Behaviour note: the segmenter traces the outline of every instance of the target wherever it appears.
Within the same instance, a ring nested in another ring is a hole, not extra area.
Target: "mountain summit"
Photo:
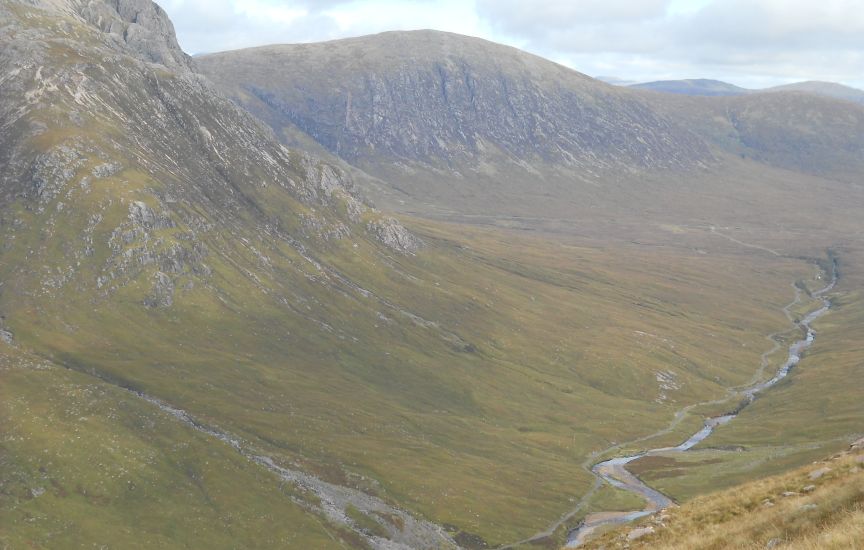
[[[518,50],[471,37],[435,31],[393,32],[323,43],[271,46],[202,56],[195,59],[203,73],[240,104],[273,127],[288,143],[294,143],[297,129],[334,154],[377,177],[393,181],[416,197],[432,200],[445,193],[455,174],[463,183],[456,184],[467,193],[496,195],[504,187],[534,180],[542,194],[542,174],[554,180],[596,181],[601,175],[622,174],[648,170],[693,169],[714,160],[703,140],[652,108],[632,92],[604,84],[558,64]]]

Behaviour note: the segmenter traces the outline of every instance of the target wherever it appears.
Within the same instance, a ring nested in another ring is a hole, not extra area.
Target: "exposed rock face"
[[[294,124],[350,163],[367,157],[439,165],[475,165],[498,154],[517,159],[584,168],[636,167],[645,168],[691,167],[709,160],[710,155],[702,141],[655,112],[634,96],[538,57],[478,39],[434,31],[393,32],[327,43],[266,47],[205,56],[197,60],[202,71],[233,93],[234,97],[277,129]]]
[[[55,198],[74,176],[76,171],[83,163],[81,154],[73,147],[62,145],[43,154],[39,155],[33,165],[31,178],[32,186],[27,194],[44,204]]]
[[[174,68],[191,68],[191,59],[181,49],[176,38],[173,25],[162,8],[150,0],[90,0],[80,12],[87,20],[113,36],[119,37],[131,51],[135,52],[145,59]]]
[[[413,254],[421,247],[421,241],[408,231],[392,217],[378,220],[369,223],[368,228],[378,239],[387,246],[397,251],[407,254]]]
[[[619,209],[627,193],[640,193],[650,179],[687,186],[698,173],[722,177],[726,165],[754,161],[780,168],[857,182],[864,167],[864,109],[854,103],[799,93],[763,93],[724,97],[694,97],[610,86],[556,64],[515,49],[472,38],[433,31],[394,32],[326,43],[270,46],[196,57],[196,66],[233,99],[271,126],[283,142],[292,146],[325,149],[378,180],[365,188],[378,203],[388,208],[445,217],[482,216],[506,219],[567,219],[591,215],[604,208]],[[626,192],[606,191],[618,185]],[[713,89],[718,83],[699,83]]]
[[[169,307],[173,304],[174,284],[168,276],[160,271],[154,275],[154,284],[152,294],[145,300],[145,304],[151,307]]]
[[[177,301],[172,297],[208,279],[212,269],[205,261],[214,249],[207,241],[224,233],[247,232],[247,239],[285,240],[307,258],[316,241],[371,237],[401,252],[414,249],[406,232],[393,221],[389,233],[365,225],[379,217],[356,195],[350,177],[342,170],[308,154],[291,151],[278,143],[266,127],[222,96],[199,75],[192,73],[164,11],[148,0],[41,0],[0,6],[11,25],[0,28],[0,37],[7,47],[0,51],[0,69],[6,77],[0,83],[0,206],[25,198],[25,207],[45,216],[46,239],[60,239],[53,229],[60,223],[79,227],[80,241],[65,247],[68,256],[40,276],[42,293],[50,294],[71,283],[94,259],[103,262],[85,279],[105,297],[142,279],[157,278],[149,303],[166,307]],[[306,206],[297,210],[283,209],[278,223],[261,207],[257,193],[268,187],[278,188],[277,195]],[[30,28],[21,33],[16,18],[41,11],[64,22],[53,28]],[[73,58],[100,59],[101,63],[58,63],[48,53],[49,47]],[[103,127],[123,128],[122,133],[84,132],[96,121]],[[30,148],[25,136],[44,135],[45,147]],[[68,114],[55,118],[49,111]],[[155,61],[169,69],[151,66]]]
[[[173,25],[164,10],[151,0],[16,0],[22,3],[31,5],[55,12],[59,11],[83,19],[108,35],[109,40],[147,61],[161,64],[174,69],[192,69],[192,59],[183,52],[177,41]]]

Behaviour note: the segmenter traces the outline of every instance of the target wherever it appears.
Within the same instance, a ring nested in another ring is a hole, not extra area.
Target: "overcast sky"
[[[829,80],[864,88],[864,0],[352,0],[157,0],[173,19],[181,45],[191,54],[268,44],[318,41],[385,31],[429,28],[471,35],[515,46],[557,61],[592,76],[612,76],[634,81],[703,77],[720,79],[747,87],[760,87],[802,80]]]

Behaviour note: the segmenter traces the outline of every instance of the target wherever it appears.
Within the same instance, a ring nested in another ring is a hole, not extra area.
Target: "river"
[[[795,341],[789,346],[787,359],[772,378],[766,381],[757,383],[733,393],[732,397],[744,397],[743,402],[733,411],[728,414],[706,419],[701,429],[677,446],[651,449],[633,455],[614,458],[597,463],[591,469],[593,474],[613,486],[640,496],[646,500],[645,509],[626,512],[604,512],[589,514],[579,525],[568,534],[567,547],[572,548],[580,546],[598,529],[602,527],[627,523],[661,510],[674,504],[673,500],[659,491],[649,486],[628,470],[625,465],[640,458],[660,454],[667,456],[676,453],[685,453],[711,435],[717,427],[729,423],[762,392],[773,386],[788,375],[815,340],[816,334],[811,325],[831,309],[831,301],[824,296],[833,289],[837,283],[838,273],[837,264],[835,260],[832,265],[831,281],[824,287],[812,295],[821,300],[821,307],[796,323],[804,331],[804,338]]]

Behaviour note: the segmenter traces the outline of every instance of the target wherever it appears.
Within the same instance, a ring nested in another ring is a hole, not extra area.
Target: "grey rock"
[[[95,167],[92,173],[94,177],[101,178],[109,177],[114,175],[122,170],[122,166],[118,163],[114,162],[107,162],[109,163],[104,163]]]
[[[160,6],[150,0],[24,0],[24,3],[52,11],[78,16],[108,35],[112,42],[144,60],[161,64],[174,69],[191,70],[193,63],[190,57],[183,52],[177,41],[173,24]]]
[[[133,201],[129,207],[129,217],[133,224],[143,226],[147,228],[152,228],[156,221],[156,216],[151,208],[146,203],[139,201]]]
[[[404,254],[415,254],[423,243],[415,236],[407,230],[393,218],[385,218],[369,222],[366,229],[371,233],[381,242],[390,248]]]
[[[814,470],[809,473],[809,480],[818,480],[831,471],[831,468],[827,467],[823,467],[818,469]]]
[[[802,490],[803,493],[809,493],[813,492],[816,488],[816,486],[814,485],[808,485],[802,488]]]
[[[42,203],[48,203],[57,196],[61,191],[75,176],[77,170],[84,164],[85,160],[77,150],[67,145],[60,145],[37,157],[32,165],[31,188],[27,194]]]
[[[154,276],[154,285],[151,295],[145,299],[145,303],[148,307],[159,308],[169,307],[173,305],[174,285],[170,278],[165,273],[157,272]]]
[[[155,230],[175,227],[175,224],[168,214],[163,212],[158,214],[150,207],[145,203],[141,201],[133,201],[129,207],[129,218],[132,224],[133,228],[142,228],[146,230]]]
[[[7,330],[0,329],[0,340],[7,344],[13,344],[14,340],[14,334]]]
[[[497,152],[520,159],[534,156],[562,165],[602,168],[627,163],[644,167],[692,166],[712,158],[704,142],[654,112],[632,94],[598,83],[584,75],[530,54],[475,38],[434,31],[388,32],[377,35],[317,44],[274,46],[196,57],[199,68],[243,103],[243,96],[256,113],[275,128],[296,126],[349,163],[370,156],[376,159],[450,165],[490,158]]]

